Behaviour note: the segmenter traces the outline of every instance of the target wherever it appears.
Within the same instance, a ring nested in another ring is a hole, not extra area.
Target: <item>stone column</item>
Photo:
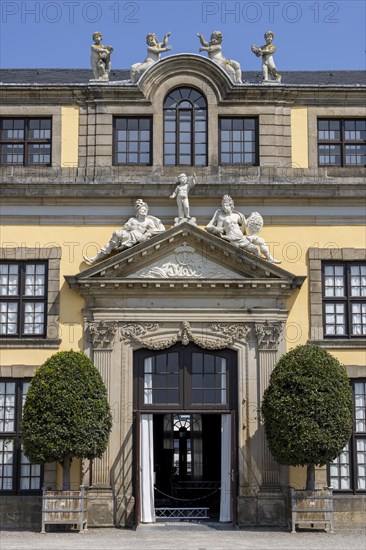
[[[112,349],[111,344],[117,331],[117,327],[116,323],[100,322],[90,323],[88,327],[92,342],[93,352],[93,358],[94,364],[97,368],[102,378],[107,390],[109,403],[110,402],[111,380],[111,369]],[[94,459],[92,469],[92,486],[105,487],[110,487],[109,462],[110,451],[108,447],[103,455],[100,459]]]
[[[92,464],[91,479],[91,484],[88,495],[89,499],[89,518],[88,523],[92,526],[113,526],[114,508],[110,477],[110,443],[108,443],[108,447],[100,459],[94,459]],[[93,353],[93,360],[102,378],[107,390],[109,403],[110,403],[111,390],[112,346],[112,342],[117,330],[117,325],[113,323],[101,321],[88,324],[89,333],[91,338]]]
[[[259,381],[259,397],[261,402],[265,389],[268,387],[271,373],[277,361],[278,353],[278,347],[279,339],[282,333],[283,327],[282,323],[272,323],[268,322],[255,324],[255,332],[257,337],[258,347]],[[273,458],[268,448],[264,427],[261,431],[262,447],[262,486],[275,487],[280,485],[280,466]]]

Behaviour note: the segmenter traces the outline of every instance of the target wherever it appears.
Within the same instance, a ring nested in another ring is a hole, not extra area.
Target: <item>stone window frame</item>
[[[23,337],[0,337],[0,348],[40,348],[57,349],[61,342],[59,335],[59,323],[60,301],[59,293],[60,289],[60,270],[61,248],[57,247],[42,248],[14,247],[9,246],[0,248],[0,259],[4,261],[46,261],[48,265],[47,274],[48,281],[47,304],[46,327],[46,332],[45,336]]]
[[[366,345],[366,338],[360,337],[356,338],[340,337],[325,338],[324,334],[323,319],[322,262],[326,261],[357,262],[366,261],[366,249],[346,248],[310,248],[308,252],[309,272],[309,296],[310,318],[310,335],[309,342],[315,344],[328,348],[341,348],[345,349],[364,348]]]

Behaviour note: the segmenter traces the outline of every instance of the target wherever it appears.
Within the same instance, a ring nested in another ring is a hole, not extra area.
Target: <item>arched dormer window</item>
[[[170,166],[184,165],[193,166],[203,166],[207,165],[207,102],[204,96],[198,91],[192,88],[177,88],[168,94],[164,102],[164,164]]]

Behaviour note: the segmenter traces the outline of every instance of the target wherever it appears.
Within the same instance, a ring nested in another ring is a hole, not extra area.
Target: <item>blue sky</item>
[[[129,68],[132,63],[143,60],[146,54],[145,38],[148,32],[156,32],[160,41],[167,30],[171,32],[170,43],[174,54],[185,52],[198,53],[199,43],[196,33],[200,31],[207,39],[213,30],[221,30],[223,34],[223,52],[226,57],[238,60],[244,70],[260,70],[260,60],[254,56],[250,50],[251,44],[263,45],[263,33],[268,30],[274,31],[277,50],[275,60],[279,70],[346,70],[365,69],[365,0],[315,0],[246,0],[240,1],[156,0],[0,0],[1,20],[0,64],[2,68],[89,68],[91,34],[97,30],[103,32],[103,43],[114,47],[112,58],[112,68]]]

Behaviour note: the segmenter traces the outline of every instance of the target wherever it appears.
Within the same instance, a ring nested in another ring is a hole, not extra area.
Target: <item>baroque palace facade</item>
[[[354,391],[355,422],[352,438],[338,459],[315,472],[317,487],[333,486],[336,525],[365,521],[366,487],[366,270],[365,221],[365,74],[360,71],[282,73],[282,83],[261,84],[257,73],[243,73],[246,82],[235,84],[219,65],[200,55],[173,55],[152,65],[134,84],[126,71],[111,71],[110,81],[91,81],[89,70],[1,70],[0,167],[2,203],[1,255],[0,482],[2,524],[7,525],[33,525],[40,521],[40,488],[60,486],[61,468],[57,464],[30,465],[18,444],[22,402],[30,380],[42,362],[58,350],[84,350],[93,360],[106,383],[114,420],[108,451],[91,465],[73,460],[72,479],[75,488],[82,482],[89,487],[90,524],[122,526],[152,521],[169,506],[201,508],[206,516],[243,525],[285,525],[288,487],[304,487],[305,469],[280,466],[270,456],[259,414],[261,398],[278,357],[296,345],[311,342],[326,348],[345,365]],[[237,219],[258,210],[265,222],[260,237],[250,251],[223,235],[227,218],[220,205],[225,194],[236,203],[229,205]],[[116,232],[135,215],[135,203],[150,207],[141,216],[162,229],[139,238],[134,228]],[[173,196],[180,173],[185,172],[191,185],[188,199]],[[102,246],[104,251],[91,266],[82,259],[95,257]],[[178,219],[176,199],[185,210],[184,220]],[[125,246],[106,245],[112,236]],[[205,229],[211,222],[216,219],[217,232]]]

